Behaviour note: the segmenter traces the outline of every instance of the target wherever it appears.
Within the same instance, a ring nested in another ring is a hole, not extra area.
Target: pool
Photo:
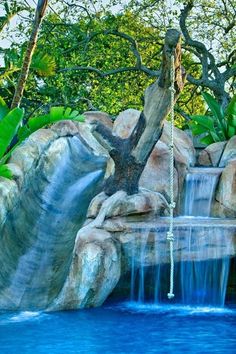
[[[151,305],[143,305],[129,302],[117,304],[109,304],[97,309],[50,313],[37,312],[1,313],[0,318],[0,354],[7,354],[44,353],[51,354],[88,353],[171,353],[236,353],[236,308],[231,308],[191,307],[187,306]]]

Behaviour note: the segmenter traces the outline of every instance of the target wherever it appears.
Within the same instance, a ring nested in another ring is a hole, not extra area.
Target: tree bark
[[[15,108],[20,106],[21,101],[26,83],[28,77],[30,65],[32,60],[32,57],[36,47],[37,41],[40,25],[41,23],[47,7],[48,1],[49,0],[38,0],[38,2],[35,14],[34,22],[32,30],[26,51],[23,63],[18,81],[15,91],[11,106],[11,109]]]
[[[170,90],[171,66],[171,56],[174,55],[175,73],[175,101],[184,87],[185,73],[181,66],[181,53],[180,34],[177,30],[171,29],[166,33],[163,51],[162,64],[160,76],[156,82],[147,88],[145,95],[144,108],[136,125],[130,137],[126,139],[122,139],[113,135],[111,131],[102,124],[97,122],[93,130],[94,134],[103,146],[107,148],[111,157],[114,161],[115,165],[115,169],[114,174],[107,179],[105,183],[104,190],[107,195],[112,195],[121,189],[130,195],[138,192],[138,186],[140,177],[148,159],[154,147],[161,135],[165,118],[168,116],[171,108],[171,94]]]

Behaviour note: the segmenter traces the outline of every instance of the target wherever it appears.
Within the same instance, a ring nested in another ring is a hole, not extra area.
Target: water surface
[[[76,311],[51,313],[29,312],[0,314],[0,342],[1,354],[48,353],[46,354],[95,353],[178,353],[224,353],[231,354],[235,353],[236,343],[236,309],[231,308],[193,307],[188,306],[152,305],[127,302],[114,305],[107,305],[101,308]]]

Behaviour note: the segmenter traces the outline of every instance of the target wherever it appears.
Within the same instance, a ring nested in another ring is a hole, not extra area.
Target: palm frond
[[[51,76],[55,74],[56,66],[55,59],[51,56],[47,54],[37,54],[35,55],[34,55],[32,60],[31,67],[34,71],[35,70],[38,75],[48,77],[46,76]]]

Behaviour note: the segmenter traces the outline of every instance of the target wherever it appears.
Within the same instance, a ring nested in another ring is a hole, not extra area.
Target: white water
[[[176,223],[174,227],[175,243],[175,298],[172,302],[184,305],[214,307],[224,307],[230,263],[230,256],[221,256],[232,254],[233,245],[232,236],[232,230],[224,223],[218,222],[216,226],[211,221],[215,219],[209,218],[215,191],[221,170],[219,169],[201,169],[197,168],[192,170],[186,177],[186,193],[184,201],[183,214],[188,217],[183,225]],[[142,238],[139,256],[133,252],[131,263],[131,294],[130,298],[132,303],[146,304],[151,302],[156,305],[167,302],[166,295],[168,291],[169,281],[169,264],[167,264],[169,257],[168,251],[166,246],[166,253],[163,253],[163,236],[168,231],[168,226],[164,224],[156,227],[156,233],[153,241],[150,233],[144,231]],[[149,254],[154,254],[153,266],[147,265],[146,259],[151,256]],[[192,226],[189,217],[191,215],[193,221]],[[196,224],[194,220],[200,220]],[[201,215],[202,219],[198,219]],[[184,217],[180,218],[184,221]]]
[[[8,287],[4,289],[3,297],[0,301],[2,307],[9,307],[9,302],[13,308],[32,309],[45,308],[51,300],[58,292],[63,284],[70,262],[75,237],[79,226],[86,214],[88,204],[93,195],[96,184],[101,180],[103,173],[101,162],[95,159],[90,161],[84,166],[78,166],[86,160],[94,158],[90,151],[85,148],[78,138],[71,138],[69,147],[62,156],[48,184],[42,194],[36,197],[37,209],[41,211],[36,222],[32,227],[32,234],[25,235],[22,241],[29,244],[25,252],[18,258],[15,270],[11,275]]]
[[[185,184],[185,196],[183,210],[183,215],[188,216],[194,216],[198,217],[201,216],[205,217],[209,217],[211,213],[211,207],[219,177],[222,170],[218,168],[192,168],[186,177]]]

